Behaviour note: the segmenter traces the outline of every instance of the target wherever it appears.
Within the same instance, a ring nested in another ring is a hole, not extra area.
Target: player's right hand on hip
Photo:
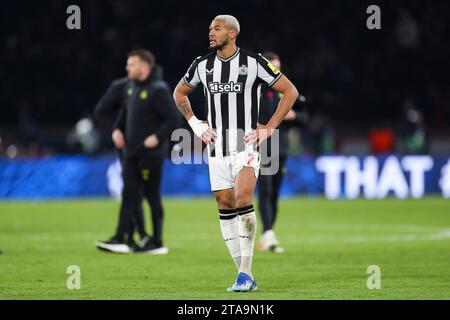
[[[208,125],[206,121],[204,121],[197,119],[194,114],[188,121],[188,122],[192,129],[195,134],[200,138],[207,144],[214,142],[217,137],[217,135]]]

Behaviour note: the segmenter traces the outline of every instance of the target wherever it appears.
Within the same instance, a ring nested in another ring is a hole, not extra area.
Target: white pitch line
[[[333,235],[329,236],[315,235],[309,230],[308,235],[301,235],[295,238],[296,243],[310,244],[332,242],[357,243],[376,242],[423,241],[433,241],[450,239],[450,229],[441,227],[410,225],[379,225],[369,224],[365,225],[361,224],[349,224],[341,223],[335,224],[307,223],[302,226],[305,227],[320,230],[322,234],[328,230],[350,231],[348,233],[375,232],[393,232],[393,235],[387,235],[379,236],[375,235],[371,236],[339,236]],[[288,237],[293,241],[292,237]]]
[[[417,235],[413,234],[409,235],[402,235],[384,236],[376,237],[378,236],[370,237],[350,237],[344,238],[344,242],[358,243],[374,241],[390,242],[407,241],[427,241],[444,240],[450,238],[450,230],[443,230],[441,231],[426,235]]]

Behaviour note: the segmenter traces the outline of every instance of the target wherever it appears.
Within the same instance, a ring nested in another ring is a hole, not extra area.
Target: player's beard
[[[209,49],[211,51],[219,50],[219,51],[223,49],[227,44],[228,46],[229,40],[227,39],[225,40],[221,44],[217,44],[217,43],[216,41],[216,46],[209,46],[208,50]]]

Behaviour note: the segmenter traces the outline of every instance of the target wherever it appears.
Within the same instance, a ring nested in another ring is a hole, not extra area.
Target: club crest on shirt
[[[248,73],[248,67],[245,65],[241,65],[239,68],[239,72],[238,70],[239,75],[247,75]]]

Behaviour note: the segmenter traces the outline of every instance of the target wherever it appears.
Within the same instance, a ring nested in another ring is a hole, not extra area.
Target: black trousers
[[[122,232],[123,227],[120,222],[122,219],[120,217],[125,217],[128,212],[124,212],[122,204],[119,213],[119,223],[117,227],[116,236],[122,238],[126,233],[130,238],[133,236],[134,232],[138,232],[139,236],[142,238],[147,234],[145,230],[144,210],[142,204],[143,196],[143,192],[144,191],[140,190],[138,199],[136,209],[133,213],[131,219],[131,225],[129,226],[130,230],[123,230]],[[123,154],[122,150],[117,150],[119,158],[123,169]]]
[[[132,235],[133,214],[137,211],[140,204],[140,194],[141,192],[148,202],[151,210],[151,214],[153,229],[153,237],[156,244],[162,244],[163,212],[160,191],[161,178],[162,172],[163,158],[133,157],[124,157],[122,164],[123,180],[124,184],[122,194],[122,201],[117,236],[120,237],[130,236],[130,231]]]
[[[263,226],[263,232],[272,229],[275,223],[277,215],[278,209],[278,204],[279,194],[282,182],[284,176],[285,170],[286,159],[280,159],[279,168],[278,172],[273,175],[260,175],[258,179],[258,199],[259,209]]]

